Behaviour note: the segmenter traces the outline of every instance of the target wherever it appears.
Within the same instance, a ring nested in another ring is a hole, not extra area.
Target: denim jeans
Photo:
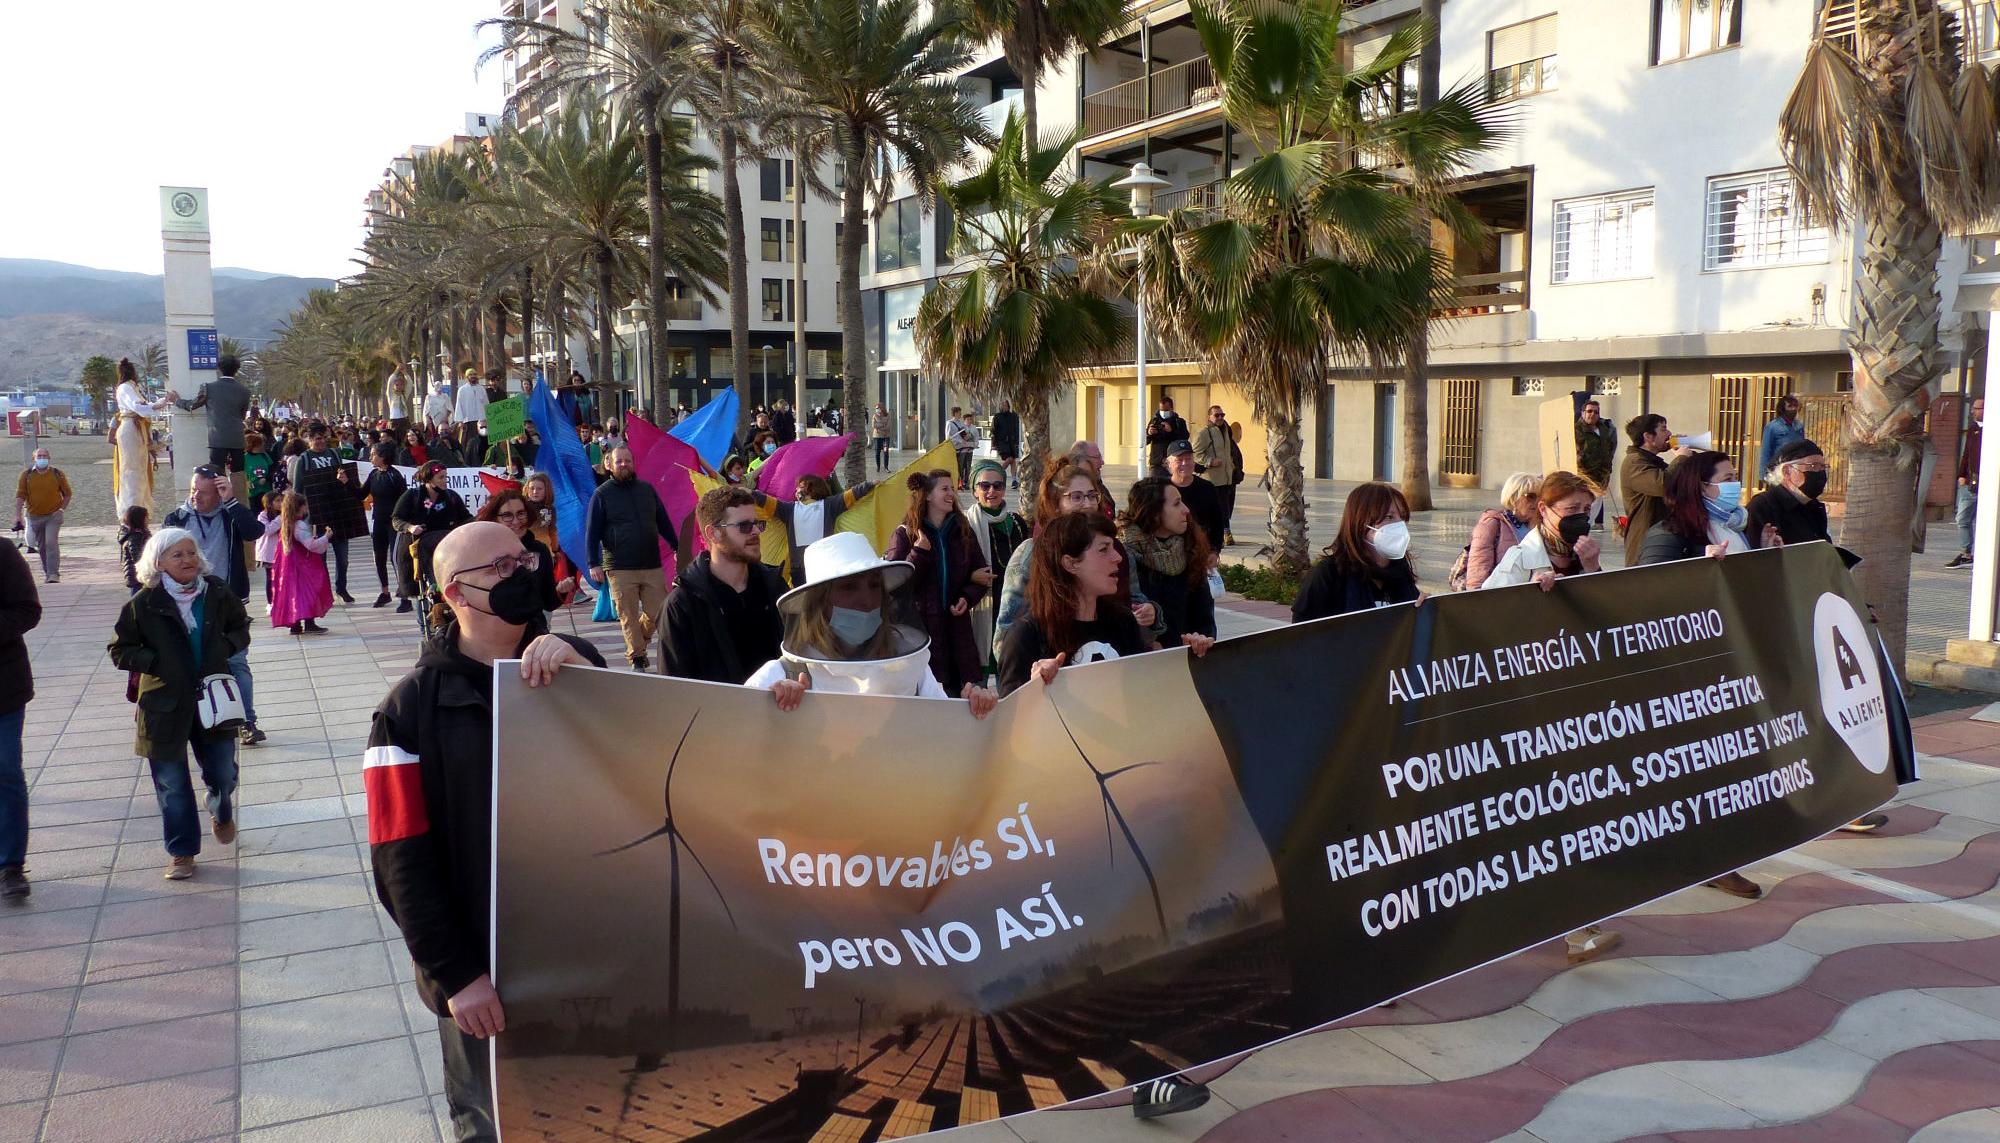
[[[202,829],[196,807],[188,761],[184,758],[169,761],[149,760],[149,764],[162,817],[165,846],[171,856],[193,856],[199,852]],[[197,727],[189,742],[207,790],[206,807],[211,816],[221,822],[233,821],[233,798],[237,784],[236,740],[234,733],[211,736]]]
[[[453,1124],[453,1138],[460,1143],[497,1140],[489,1066],[489,1049],[486,1042],[464,1034],[449,1015],[439,1017],[440,1041],[443,1055],[445,1092]]]
[[[19,709],[0,715],[0,866],[24,864],[28,837],[28,799],[23,766],[23,735],[26,709],[25,705]]]
[[[29,543],[39,551],[45,578],[52,578],[59,575],[60,546],[59,535],[64,519],[64,512],[60,509],[46,516],[26,515]]]
[[[252,694],[252,679],[246,648],[229,657],[228,662],[229,672],[236,681],[243,697],[243,703],[246,723],[253,726],[256,722],[256,716]]]
[[[1955,519],[1960,534],[1961,550],[1967,553],[1971,553],[1974,537],[1974,528],[1977,506],[1977,487],[1970,485],[1959,485],[1956,490]]]
[[[337,593],[346,594],[348,583],[349,551],[349,539],[334,539],[332,543],[332,549],[335,559],[334,586]]]

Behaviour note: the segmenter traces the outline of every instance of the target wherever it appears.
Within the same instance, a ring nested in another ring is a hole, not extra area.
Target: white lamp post
[[[657,415],[653,390],[656,381],[649,376],[650,364],[646,335],[648,331],[648,317],[646,308],[635,298],[624,310],[628,323],[634,328],[635,388],[642,399],[641,403],[651,417]]]
[[[1139,435],[1135,444],[1135,464],[1141,477],[1145,476],[1145,432],[1150,416],[1147,399],[1147,310],[1143,256],[1138,261],[1136,304],[1135,372],[1139,421]],[[1151,217],[1154,191],[1171,185],[1170,181],[1158,175],[1143,161],[1133,165],[1128,176],[1111,184],[1115,188],[1128,189],[1133,218]]]
[[[761,389],[761,405],[768,410],[770,405],[768,378],[769,355],[773,350],[773,346],[765,343],[761,348],[761,356],[760,360],[762,372]]]

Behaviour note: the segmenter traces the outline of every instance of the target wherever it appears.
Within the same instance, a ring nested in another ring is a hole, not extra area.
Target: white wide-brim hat
[[[812,543],[803,550],[803,582],[779,598],[777,605],[781,613],[795,614],[805,605],[807,593],[824,587],[829,581],[871,572],[883,572],[885,592],[892,593],[900,589],[914,575],[914,566],[909,562],[884,559],[874,551],[867,536],[856,532],[839,532]]]

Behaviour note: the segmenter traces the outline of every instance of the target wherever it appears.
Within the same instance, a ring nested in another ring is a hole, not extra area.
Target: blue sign
[[[217,370],[219,366],[219,341],[217,329],[191,329],[187,331],[189,366],[190,370]]]

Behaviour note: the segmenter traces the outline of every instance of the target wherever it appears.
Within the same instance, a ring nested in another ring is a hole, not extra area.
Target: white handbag
[[[201,727],[210,730],[216,730],[243,723],[245,717],[245,709],[238,682],[231,673],[218,673],[201,679],[196,698],[196,714]]]

